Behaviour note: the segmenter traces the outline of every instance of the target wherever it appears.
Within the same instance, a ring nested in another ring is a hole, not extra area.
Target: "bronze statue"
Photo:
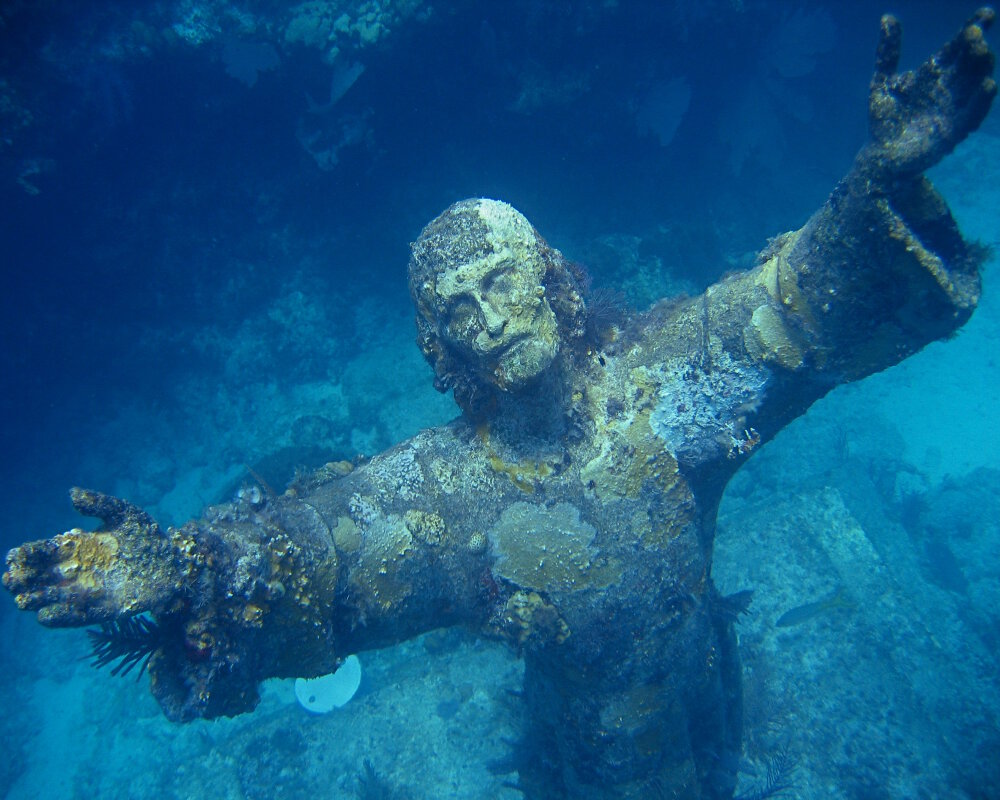
[[[979,298],[982,250],[964,241],[945,204],[922,174],[979,126],[994,96],[993,57],[982,35],[995,15],[985,8],[919,70],[897,75],[901,29],[892,17],[884,17],[869,101],[870,139],[822,208],[800,230],[773,238],[750,271],[725,277],[697,298],[662,302],[611,334],[595,322],[578,271],[507,204],[485,199],[458,202],[427,226],[413,247],[409,283],[417,311],[418,341],[442,390],[453,389],[463,415],[446,426],[426,431],[361,464],[329,464],[279,495],[259,488],[166,532],[150,516],[124,500],[74,488],[73,505],[102,522],[93,533],[78,529],[10,551],[3,580],[21,608],[34,610],[46,626],[86,625],[152,614],[156,639],[149,664],[152,692],[172,721],[240,714],[255,707],[262,678],[326,674],[348,654],[397,642],[439,626],[458,625],[510,643],[526,660],[524,694],[531,720],[518,760],[521,787],[527,796],[553,798],[732,797],[741,729],[740,669],[731,626],[746,598],[720,598],[709,578],[716,513],[725,485],[751,452],[835,386],[883,369],[956,330],[969,318]]]

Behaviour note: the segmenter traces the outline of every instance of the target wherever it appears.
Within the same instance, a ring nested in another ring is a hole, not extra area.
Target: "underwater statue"
[[[2,583],[47,626],[79,626],[149,615],[151,691],[172,721],[240,714],[255,708],[261,679],[327,674],[351,653],[393,644],[441,626],[462,625],[480,635],[505,641],[524,656],[528,726],[514,759],[522,792],[532,798],[731,798],[741,739],[740,666],[731,624],[747,598],[718,596],[709,577],[717,510],[725,485],[752,452],[837,385],[882,370],[961,327],[979,301],[982,249],[964,241],[946,205],[923,174],[980,125],[994,96],[993,57],[982,35],[995,16],[984,8],[948,44],[915,71],[897,75],[901,29],[892,17],[884,17],[869,101],[870,139],[827,201],[800,230],[773,238],[748,272],[728,275],[698,297],[662,302],[612,332],[589,303],[579,272],[510,205],[483,199],[459,201],[426,227],[413,247],[409,275],[421,349],[433,367],[439,389],[453,391],[463,415],[358,464],[330,463],[280,494],[250,486],[233,503],[207,508],[201,519],[167,530],[127,500],[73,489],[74,507],[101,522],[93,533],[78,529],[10,551]]]

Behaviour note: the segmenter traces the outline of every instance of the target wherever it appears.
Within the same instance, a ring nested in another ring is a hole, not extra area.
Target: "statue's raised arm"
[[[666,364],[677,370],[692,364],[685,380],[666,382],[664,402],[653,417],[689,466],[717,492],[729,473],[719,465],[721,455],[741,455],[767,439],[835,385],[862,377],[897,363],[934,340],[949,336],[969,318],[978,301],[984,248],[965,242],[943,199],[922,172],[945,157],[981,123],[998,89],[992,77],[994,58],[982,35],[995,17],[991,9],[977,11],[955,38],[914,71],[896,74],[901,39],[899,23],[884,16],[869,100],[870,139],[824,205],[799,230],[776,237],[759,255],[756,269],[726,278],[665,320],[666,332],[654,336]]]
[[[435,627],[458,624],[508,643],[524,655],[529,726],[514,764],[525,796],[537,798],[732,797],[741,733],[740,669],[731,626],[747,597],[719,598],[709,576],[716,510],[727,480],[752,451],[834,386],[884,368],[961,327],[978,302],[981,252],[963,240],[943,200],[922,175],[980,124],[994,96],[993,57],[982,36],[994,13],[980,10],[951,42],[914,72],[897,75],[900,29],[892,18],[884,19],[870,101],[871,139],[825,204],[801,230],[774,238],[751,271],[725,278],[697,298],[659,305],[631,321],[613,343],[591,316],[581,275],[514,208],[493,200],[462,200],[429,224],[413,247],[409,276],[417,313],[418,344],[432,366],[439,389],[452,390],[464,414],[448,426],[426,431],[363,463],[328,465],[281,494],[251,485],[232,503],[207,509],[201,519],[164,532],[146,513],[121,500],[75,489],[76,508],[103,521],[96,532],[73,531],[11,550],[3,580],[19,605],[52,626],[108,623],[146,612],[155,618],[125,657],[147,648],[152,691],[172,720],[230,715],[253,709],[262,678],[323,674],[351,652],[401,641]]]

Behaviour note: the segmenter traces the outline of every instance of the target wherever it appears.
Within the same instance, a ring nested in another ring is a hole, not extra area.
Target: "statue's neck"
[[[479,427],[487,427],[495,439],[515,448],[540,446],[548,448],[562,440],[568,429],[571,392],[567,366],[558,362],[529,386],[521,387],[517,392],[496,390],[486,405],[469,419]]]

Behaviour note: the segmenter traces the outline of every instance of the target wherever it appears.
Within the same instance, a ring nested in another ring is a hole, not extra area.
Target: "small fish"
[[[795,607],[784,613],[775,623],[777,627],[790,627],[810,621],[816,617],[836,609],[854,609],[856,605],[847,598],[842,587],[838,587],[835,591],[826,598]]]

